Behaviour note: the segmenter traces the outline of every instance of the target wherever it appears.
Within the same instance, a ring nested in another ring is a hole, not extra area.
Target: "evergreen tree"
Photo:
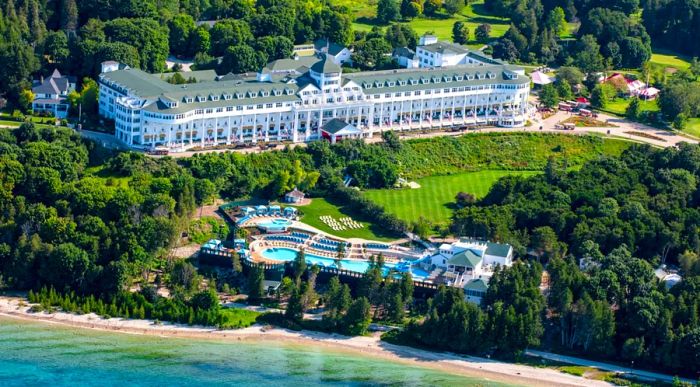
[[[452,35],[453,42],[460,44],[467,44],[469,40],[469,31],[468,24],[462,21],[458,21],[453,24]]]

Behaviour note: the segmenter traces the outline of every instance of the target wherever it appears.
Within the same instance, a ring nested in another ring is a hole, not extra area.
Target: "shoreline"
[[[147,335],[166,338],[198,339],[224,341],[233,343],[238,341],[259,342],[272,342],[293,345],[322,347],[337,352],[366,356],[403,364],[427,368],[451,374],[483,379],[488,381],[531,386],[610,386],[605,382],[593,380],[567,374],[548,368],[540,368],[442,352],[435,352],[387,343],[380,340],[379,335],[354,337],[310,331],[293,331],[277,328],[268,328],[258,325],[236,330],[224,330],[167,323],[156,325],[151,321],[114,318],[104,319],[94,314],[80,315],[58,312],[50,314],[45,312],[29,313],[29,303],[23,298],[1,296],[0,301],[0,316],[12,319],[39,322],[77,328],[136,335]],[[26,306],[19,306],[22,301]]]

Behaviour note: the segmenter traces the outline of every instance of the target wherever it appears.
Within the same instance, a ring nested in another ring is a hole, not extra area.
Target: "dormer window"
[[[210,96],[212,101],[217,101],[219,100],[219,96],[217,95],[212,95]]]
[[[399,83],[401,86],[405,86],[406,85],[406,81],[399,81]]]
[[[239,99],[243,98],[243,94],[239,92],[236,92],[235,95],[237,99]]]
[[[248,94],[249,98],[255,98],[257,97],[257,93],[253,92],[254,91],[249,91]]]
[[[446,75],[445,77],[444,75],[444,81],[447,82],[451,82],[452,80],[452,78]]]
[[[411,85],[415,85],[418,84],[418,80],[412,79],[410,81]]]
[[[422,78],[421,81],[423,84],[427,84],[429,83],[429,79],[427,78]]]
[[[455,81],[462,81],[463,79],[463,77],[459,75],[455,75]]]
[[[194,101],[194,99],[190,97],[187,97],[186,99],[186,103],[193,103]]]
[[[293,94],[293,90],[291,89],[287,89],[285,90],[287,95],[291,95]]]
[[[273,91],[275,96],[278,96],[282,94],[283,93],[279,90],[276,89]]]
[[[260,93],[261,97],[267,97],[269,93],[266,91],[261,91]]]
[[[225,100],[229,100],[231,99],[231,95],[229,94],[224,94],[224,98]]]
[[[205,101],[205,97],[201,96],[198,96],[197,99],[198,102],[203,102]]]
[[[433,77],[433,83],[439,83],[441,82],[440,78],[436,77]]]

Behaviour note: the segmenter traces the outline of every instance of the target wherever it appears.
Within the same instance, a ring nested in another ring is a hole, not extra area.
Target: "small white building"
[[[407,68],[439,68],[450,67],[460,65],[501,65],[505,63],[494,59],[480,51],[476,50],[470,50],[460,45],[449,42],[440,42],[436,36],[426,34],[421,37],[415,51],[405,47],[395,49],[392,53],[392,57],[401,66]]]
[[[306,194],[300,191],[296,188],[294,188],[294,189],[286,194],[285,194],[284,198],[285,202],[290,203],[299,203],[304,200]]]
[[[319,39],[314,42],[314,49],[317,55],[325,54],[332,58],[336,64],[341,65],[347,63],[351,63],[351,58],[352,52],[346,47],[337,43],[331,42],[326,39]]]
[[[67,118],[70,104],[67,97],[70,92],[74,90],[76,85],[74,77],[63,76],[56,68],[49,78],[42,78],[33,84],[32,91],[35,96],[32,106],[33,113],[48,113],[57,118]]]

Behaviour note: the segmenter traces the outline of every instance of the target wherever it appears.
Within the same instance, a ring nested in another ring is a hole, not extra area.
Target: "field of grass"
[[[454,208],[455,197],[457,193],[464,192],[472,194],[479,198],[485,196],[491,187],[500,177],[513,175],[530,176],[540,173],[536,171],[519,171],[485,170],[486,171],[470,172],[452,175],[426,177],[416,181],[422,187],[417,189],[391,189],[369,190],[364,193],[368,198],[385,207],[388,213],[392,213],[401,219],[409,222],[418,220],[421,216],[433,223],[444,223],[448,222]]]
[[[649,62],[651,66],[656,67],[670,68],[683,69],[688,69],[690,66],[690,62],[689,58],[679,54],[674,53],[670,51],[658,49],[654,49],[651,58]]]
[[[469,27],[472,40],[468,45],[474,48],[482,46],[474,40],[474,32],[480,24],[487,23],[491,25],[491,37],[496,38],[501,36],[506,32],[509,27],[510,22],[508,18],[502,18],[491,14],[483,7],[483,1],[478,1],[464,7],[462,11],[455,15],[439,14],[433,18],[419,17],[407,22],[417,33],[419,36],[424,34],[430,32],[437,36],[440,40],[452,41],[452,28],[454,23],[459,20],[466,21]],[[355,11],[356,20],[353,24],[354,29],[360,31],[368,31],[376,24],[374,18],[376,14],[376,2],[372,0],[360,0],[350,7]]]
[[[221,320],[219,328],[222,329],[235,329],[248,327],[254,324],[261,313],[254,311],[243,309],[226,308],[219,311],[219,313]]]
[[[688,120],[686,127],[683,131],[691,135],[698,137],[700,137],[700,118],[692,118]]]
[[[94,167],[90,167],[85,170],[85,174],[98,179],[102,180],[106,185],[116,187],[127,187],[130,179],[130,177],[117,176],[110,172],[106,170],[104,165]]]
[[[616,98],[616,99],[608,103],[604,109],[599,109],[602,111],[613,114],[622,116],[625,115],[626,110],[628,106],[632,99]],[[649,101],[641,101],[641,111],[647,111],[658,112],[659,108],[656,100]]]
[[[569,166],[578,166],[603,154],[618,155],[630,143],[609,144],[609,141],[620,142],[616,140],[607,140],[597,136],[575,136],[563,134],[514,133],[471,133],[458,137],[439,137],[427,139],[417,139],[406,141],[396,156],[396,161],[404,178],[415,179],[436,175],[446,175],[481,170],[543,170],[549,157],[567,161]]]
[[[388,234],[380,225],[376,225],[369,222],[359,214],[353,213],[344,208],[341,204],[333,202],[332,198],[327,199],[323,198],[313,198],[311,204],[297,207],[299,211],[303,214],[301,221],[307,224],[323,231],[329,234],[345,238],[359,238],[382,241],[391,241],[401,237],[400,235],[396,235]],[[320,216],[331,216],[336,219],[343,217],[351,217],[356,221],[363,224],[363,228],[357,229],[338,231],[333,230],[320,220]]]
[[[20,126],[21,124],[20,122],[7,120],[0,120],[0,126],[5,127],[10,127],[15,128]]]
[[[477,27],[481,24],[487,23],[491,25],[491,38],[498,38],[505,34],[510,25],[510,19],[493,15],[484,7],[483,0],[479,0],[464,7],[459,13],[454,15],[440,14],[430,18],[422,16],[406,22],[416,31],[419,36],[429,32],[437,36],[440,40],[451,41],[453,24],[457,21],[466,21],[470,31],[471,41],[466,45],[474,50],[484,45],[475,40],[474,33]],[[356,1],[346,0],[336,0],[340,4],[346,6],[353,11],[355,18],[353,28],[358,31],[369,31],[375,24],[376,8],[377,0],[360,0]],[[567,29],[560,34],[560,38],[572,38],[578,28],[578,23],[568,23]]]

